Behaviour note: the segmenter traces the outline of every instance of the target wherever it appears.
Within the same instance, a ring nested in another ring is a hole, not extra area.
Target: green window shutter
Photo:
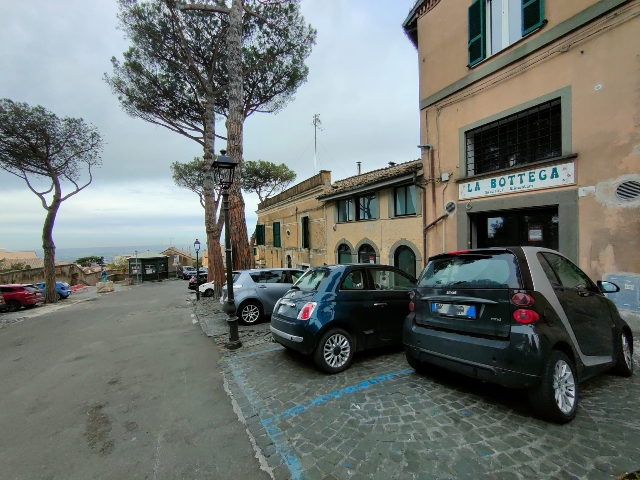
[[[309,248],[309,217],[302,217],[301,221],[302,233],[301,240],[302,244],[302,248]]]
[[[280,222],[274,222],[273,225],[273,243],[274,247],[281,247],[280,225]]]
[[[524,36],[545,24],[544,15],[544,0],[523,0],[522,11],[522,35]]]
[[[264,231],[264,225],[257,225],[256,230],[256,239],[257,245],[263,245],[265,244]]]
[[[472,66],[483,60],[486,56],[486,12],[485,4],[486,0],[475,0],[468,10],[468,29],[469,33],[468,52],[468,66]]]

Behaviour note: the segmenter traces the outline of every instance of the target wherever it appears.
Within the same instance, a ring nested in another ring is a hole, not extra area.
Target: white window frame
[[[509,0],[486,0],[486,12],[485,16],[486,24],[486,57],[488,57],[498,53],[520,39],[522,35],[510,42],[510,33],[509,12],[510,8],[509,4]],[[501,17],[501,40],[502,40],[500,48],[493,52],[492,37],[493,32],[491,27],[492,13],[493,8],[500,3],[502,12]],[[520,32],[522,31],[521,18],[518,27]],[[520,7],[522,10],[522,1],[520,1]]]

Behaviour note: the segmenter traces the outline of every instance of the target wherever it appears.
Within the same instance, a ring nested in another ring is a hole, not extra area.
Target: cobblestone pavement
[[[232,400],[237,404],[240,416],[276,479],[463,479],[610,479],[640,468],[640,355],[634,354],[636,373],[631,379],[604,374],[581,384],[581,397],[577,418],[568,425],[549,424],[534,417],[525,393],[481,382],[434,367],[430,374],[422,376],[410,369],[401,350],[389,349],[356,354],[352,367],[338,375],[326,375],[316,368],[311,358],[287,350],[272,342],[266,322],[250,327],[239,326],[244,348],[234,352],[228,351],[220,361]],[[227,325],[219,304],[210,300],[197,304],[196,311],[207,334],[222,344],[227,340]],[[635,341],[635,352],[640,352],[640,341]]]

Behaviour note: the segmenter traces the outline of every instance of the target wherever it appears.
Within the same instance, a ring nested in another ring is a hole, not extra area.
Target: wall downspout
[[[417,187],[422,190],[422,235],[423,267],[426,267],[428,257],[427,252],[427,247],[426,232],[427,228],[426,223],[426,188],[422,186],[417,183],[417,175],[415,171],[413,174],[413,184]]]

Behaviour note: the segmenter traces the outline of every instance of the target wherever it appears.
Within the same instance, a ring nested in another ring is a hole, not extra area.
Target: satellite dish
[[[450,216],[456,213],[457,208],[457,204],[453,201],[450,201],[445,204],[444,209],[446,213]]]

